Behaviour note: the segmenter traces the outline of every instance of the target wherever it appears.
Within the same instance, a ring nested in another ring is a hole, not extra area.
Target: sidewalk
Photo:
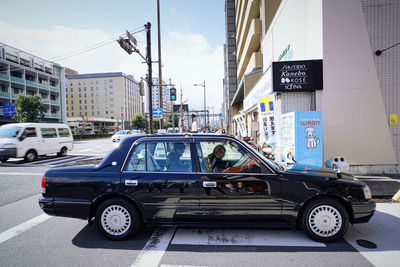
[[[386,174],[384,175],[379,175],[359,176],[355,175],[356,178],[364,182],[370,187],[373,198],[392,198],[400,188],[400,174]]]

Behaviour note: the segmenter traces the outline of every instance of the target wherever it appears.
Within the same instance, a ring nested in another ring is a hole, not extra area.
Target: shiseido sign
[[[273,79],[273,92],[299,92],[306,91],[323,90],[323,77],[322,60],[307,60],[305,61],[286,61],[274,62],[272,63]]]

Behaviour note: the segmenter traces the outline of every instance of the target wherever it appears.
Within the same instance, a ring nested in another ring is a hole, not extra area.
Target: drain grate
[[[356,240],[357,244],[362,247],[370,249],[374,249],[377,248],[377,245],[374,243],[370,241],[361,239],[357,239],[359,240]]]

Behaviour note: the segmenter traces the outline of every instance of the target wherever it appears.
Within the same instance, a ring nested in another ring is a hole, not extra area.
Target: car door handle
[[[203,181],[203,187],[211,188],[212,187],[217,187],[217,182],[215,181]]]
[[[138,180],[125,180],[125,186],[137,186],[138,184]]]

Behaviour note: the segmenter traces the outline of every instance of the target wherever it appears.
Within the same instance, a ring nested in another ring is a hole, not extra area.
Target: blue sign
[[[200,114],[200,117],[203,118],[204,116],[204,114]]]
[[[163,108],[156,108],[154,109],[153,110],[153,115],[162,115],[163,114],[162,109]]]
[[[289,164],[297,163],[292,167],[303,168],[300,166],[309,166],[303,169],[308,170],[312,169],[316,170],[323,166],[323,142],[322,119],[322,111],[308,111],[306,112],[294,112],[285,114],[281,116],[282,124],[281,134],[282,154],[282,161],[286,162]]]
[[[218,116],[221,117],[224,115],[221,113],[219,113]]]
[[[15,115],[16,115],[15,107],[14,103],[3,103],[3,115],[6,117],[11,117]]]

